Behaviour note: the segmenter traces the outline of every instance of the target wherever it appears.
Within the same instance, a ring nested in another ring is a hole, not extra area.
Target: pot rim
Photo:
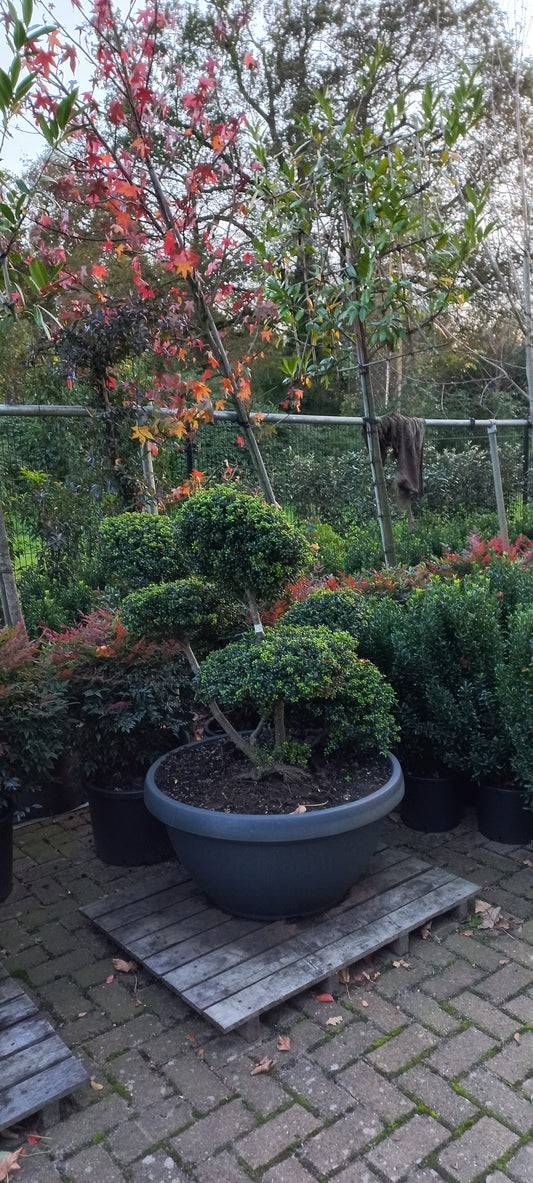
[[[366,797],[345,804],[303,814],[227,814],[184,804],[160,791],[154,778],[160,765],[171,753],[166,752],[150,767],[146,775],[144,794],[145,803],[149,811],[168,826],[194,834],[233,841],[290,842],[328,836],[369,825],[388,815],[402,800],[404,793],[403,772],[397,759],[390,751],[387,756],[391,766],[391,774],[385,784]],[[219,736],[181,746],[172,751],[177,752],[188,746],[197,746],[198,742],[209,743],[218,741]]]

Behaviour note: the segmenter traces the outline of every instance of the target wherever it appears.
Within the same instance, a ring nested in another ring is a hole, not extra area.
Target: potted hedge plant
[[[186,737],[192,699],[190,674],[175,642],[152,642],[140,637],[132,647],[113,610],[94,610],[79,625],[56,632],[46,631],[43,659],[66,695],[64,730],[88,800],[96,852],[105,864],[134,866],[159,862],[174,855],[163,826],[144,809],[143,784],[145,770],[158,753]]]
[[[122,605],[121,620],[132,635],[176,637],[194,673],[197,698],[210,709],[224,734],[185,746],[157,760],[147,774],[144,798],[149,809],[166,824],[176,852],[211,898],[227,912],[261,918],[311,914],[337,902],[365,868],[377,841],[382,820],[401,799],[404,781],[396,759],[385,754],[396,735],[392,689],[374,666],[358,657],[356,640],[343,630],[281,623],[264,630],[260,607],[273,601],[313,558],[305,537],[288,522],[281,511],[228,485],[195,494],[181,511],[178,527],[181,552],[192,575],[187,579],[148,587],[127,596]],[[229,599],[248,608],[251,627],[242,637],[206,654],[200,662],[195,647],[210,612],[219,621]],[[236,709],[255,714],[254,730],[245,734],[236,729],[226,713]],[[219,595],[219,607],[212,601],[213,589]]]
[[[509,618],[504,657],[498,666],[496,681],[498,713],[494,723],[492,744],[489,748],[490,762],[488,768],[486,760],[474,760],[472,766],[472,773],[480,783],[478,797],[478,823],[480,831],[491,840],[514,844],[524,844],[533,840],[533,606],[520,607]]]
[[[12,862],[13,822],[21,819],[32,801],[52,778],[57,760],[63,748],[64,692],[48,674],[39,658],[39,641],[29,640],[23,625],[0,633],[0,901],[8,896],[12,888]]]

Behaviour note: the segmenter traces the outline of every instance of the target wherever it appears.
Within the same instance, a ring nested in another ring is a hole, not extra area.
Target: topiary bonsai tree
[[[177,533],[174,523],[168,518],[142,513],[124,513],[103,520],[99,528],[97,546],[97,558],[106,582],[112,581],[122,594],[152,584],[183,577],[186,572],[181,556]]]
[[[268,606],[313,561],[313,551],[303,535],[287,521],[281,510],[231,486],[223,486],[196,493],[184,507],[175,529],[181,556],[192,573],[189,578],[132,592],[122,603],[121,619],[131,633],[178,638],[196,678],[197,695],[207,704],[224,731],[258,769],[280,771],[284,777],[300,777],[310,755],[310,746],[287,727],[287,707],[292,723],[304,720],[318,723],[326,754],[350,740],[360,748],[387,749],[396,733],[392,712],[393,692],[376,668],[357,656],[357,642],[344,627],[350,613],[358,614],[350,597],[334,627],[285,621],[264,631],[260,606]],[[248,606],[254,632],[211,653],[200,663],[194,650],[209,623],[219,627],[229,605],[238,603]],[[237,707],[255,710],[261,718],[248,739],[235,729],[224,711]],[[268,724],[271,736],[270,746],[257,742]]]

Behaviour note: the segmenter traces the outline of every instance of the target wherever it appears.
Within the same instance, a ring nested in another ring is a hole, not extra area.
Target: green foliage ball
[[[306,600],[291,607],[282,619],[283,626],[292,626],[303,625],[313,627],[325,626],[333,631],[341,630],[349,633],[352,637],[359,638],[369,620],[369,609],[364,597],[356,591],[350,588],[335,590],[319,590],[311,594]]]
[[[220,592],[214,585],[198,579],[191,578],[162,584],[152,584],[127,596],[121,605],[121,622],[133,635],[164,639],[190,640],[210,636],[226,624],[231,613],[230,606],[221,599]]]
[[[272,719],[276,701],[282,699],[288,705],[308,708],[310,715],[325,728],[328,736],[325,751],[330,752],[350,741],[360,749],[386,750],[397,736],[393,714],[394,695],[391,688],[376,667],[358,657],[356,641],[347,632],[329,630],[323,627],[286,627],[267,630],[265,640],[259,645],[249,636],[207,656],[197,680],[199,696],[204,702],[216,697],[223,707],[248,707]]]
[[[533,606],[528,606],[519,609],[510,621],[508,653],[505,660],[499,666],[497,679],[502,718],[509,744],[509,764],[517,780],[526,790],[528,807],[533,808]]]
[[[244,597],[247,589],[259,600],[268,603],[278,596],[289,582],[294,582],[312,559],[313,552],[303,535],[288,522],[282,511],[263,502],[260,497],[247,494],[230,486],[216,486],[193,496],[183,508],[177,528],[182,551],[191,571],[210,579],[235,595]]]
[[[175,580],[186,574],[180,550],[175,527],[168,518],[142,513],[125,513],[114,517],[108,517],[101,522],[98,535],[98,555],[103,577],[107,583],[115,583],[124,593],[151,584]]]

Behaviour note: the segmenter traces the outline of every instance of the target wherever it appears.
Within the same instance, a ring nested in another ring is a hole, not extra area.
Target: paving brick
[[[174,1095],[160,1100],[154,1104],[146,1106],[142,1105],[137,1112],[137,1121],[142,1130],[151,1137],[152,1144],[165,1140],[174,1135],[191,1123],[193,1117],[191,1108],[183,1101],[178,1100]]]
[[[378,1179],[374,1172],[360,1160],[358,1160],[339,1173],[334,1176],[335,1183],[379,1183]]]
[[[505,1040],[516,1031],[516,1022],[498,1008],[486,1000],[471,992],[467,991],[453,999],[453,1006],[463,1018],[470,1019],[498,1040]]]
[[[515,892],[522,897],[529,899],[533,899],[533,879],[530,869],[529,868],[518,871],[505,880],[505,886],[507,891]]]
[[[276,1165],[269,1170],[262,1178],[262,1183],[316,1183],[315,1179],[309,1173],[296,1158],[292,1157]]]
[[[283,1089],[280,1083],[269,1074],[262,1073],[252,1076],[251,1071],[253,1065],[262,1055],[254,1056],[252,1052],[252,1059],[249,1055],[240,1058],[228,1066],[218,1068],[218,1073],[223,1079],[227,1095],[231,1096],[237,1093],[262,1116],[267,1116],[276,1111],[283,1105],[292,1100],[292,1096]],[[279,1055],[275,1052],[273,1058],[277,1059]]]
[[[533,1073],[533,1032],[522,1033],[520,1045],[513,1040],[490,1061],[490,1070],[511,1083],[517,1083]]]
[[[295,1104],[282,1113],[270,1119],[244,1138],[238,1145],[237,1150],[238,1154],[249,1166],[253,1171],[265,1165],[292,1146],[300,1143],[309,1135],[320,1127],[321,1121],[301,1106]]]
[[[154,1153],[146,1155],[134,1169],[130,1177],[132,1183],[190,1183],[190,1176],[186,1175],[176,1164],[173,1158],[164,1150],[160,1150]],[[92,1179],[92,1183],[108,1183],[107,1179],[103,1178]]]
[[[494,1003],[501,1003],[521,991],[533,981],[533,973],[517,963],[511,962],[487,978],[477,986],[478,992],[486,996]]]
[[[499,1171],[497,1171],[488,1175],[487,1174],[486,1183],[508,1183],[509,1179],[509,1176],[503,1174]]]
[[[110,984],[104,983],[89,989],[86,994],[96,1006],[107,1014],[113,1022],[120,1023],[128,1021],[134,1017],[136,1010],[136,999],[131,990],[120,984],[116,977]],[[114,972],[111,967],[110,973]]]
[[[438,1163],[459,1183],[472,1183],[496,1161],[511,1149],[518,1141],[518,1136],[490,1117],[481,1117],[479,1121],[465,1132],[462,1136],[443,1150],[439,1156]]]
[[[315,1061],[301,1055],[294,1063],[280,1072],[281,1080],[312,1106],[321,1116],[329,1118],[336,1116],[346,1111],[354,1101],[344,1088],[338,1088],[339,1076],[336,1083],[327,1078],[322,1070]]]
[[[446,945],[432,939],[432,935],[428,938],[423,939],[418,935],[412,935],[410,942],[410,952],[408,960],[412,957],[420,960],[431,967],[443,969],[455,960],[454,954],[448,949]]]
[[[72,1183],[93,1183],[97,1180],[107,1183],[124,1183],[124,1176],[120,1169],[114,1164],[110,1156],[101,1145],[88,1147],[69,1160],[67,1166],[68,1176]]]
[[[410,957],[405,959],[410,964],[410,969],[398,968],[390,968],[393,958],[388,950],[386,954],[386,961],[376,988],[379,993],[389,1000],[401,999],[404,993],[425,978],[433,979],[432,967],[422,961]]]
[[[412,1095],[438,1115],[439,1119],[453,1129],[474,1117],[478,1112],[475,1106],[466,1098],[457,1093],[439,1076],[424,1065],[420,1064],[409,1070],[399,1078],[402,1090]]]
[[[521,1148],[517,1154],[508,1161],[506,1168],[511,1179],[517,1183],[530,1183],[533,1178],[533,1143],[529,1143]]]
[[[446,946],[454,952],[469,961],[476,967],[496,971],[499,967],[499,963],[501,955],[497,949],[485,945],[474,937],[466,937],[457,932],[446,938]]]
[[[28,979],[35,985],[45,984],[65,975],[73,976],[73,972],[86,964],[92,954],[82,947],[77,947],[59,956],[49,955],[46,961],[28,970]]]
[[[533,998],[530,994],[526,993],[517,996],[505,1004],[505,1009],[510,1016],[514,1016],[521,1021],[521,1023],[533,1026]],[[516,1020],[513,1024],[516,1030]]]
[[[533,1106],[518,1093],[497,1077],[488,1069],[482,1067],[473,1071],[467,1078],[462,1081],[462,1087],[487,1109],[517,1130],[521,1134],[527,1134],[533,1127]]]
[[[409,1020],[402,1010],[381,997],[376,991],[365,992],[352,998],[354,1012],[365,1016],[367,1020],[371,1021],[381,1028],[382,1032],[389,1033],[407,1024]],[[363,1008],[363,1002],[368,1004]]]
[[[448,1013],[432,998],[424,992],[416,990],[402,996],[402,1005],[403,1009],[426,1025],[430,1027],[439,1035],[448,1035],[458,1030],[461,1022]]]
[[[228,1088],[209,1067],[200,1061],[188,1057],[177,1060],[171,1060],[162,1066],[163,1075],[169,1078],[175,1086],[179,1094],[197,1110],[202,1113],[210,1110],[228,1097]]]
[[[112,1132],[106,1140],[106,1147],[122,1165],[128,1165],[147,1152],[154,1142],[153,1133],[142,1128],[137,1121],[132,1120],[121,1125]]]
[[[422,988],[435,999],[442,1001],[447,1001],[479,981],[484,975],[484,971],[478,967],[474,967],[462,959],[458,959],[439,975],[423,982]]]
[[[183,1133],[172,1139],[171,1144],[182,1162],[202,1162],[214,1154],[216,1150],[232,1143],[235,1138],[249,1130],[255,1123],[255,1119],[239,1099],[222,1106],[212,1114],[199,1120]]]
[[[152,1046],[151,1042],[159,1036],[162,1030],[160,1022],[155,1016],[147,1014],[138,1014],[132,1019],[124,1024],[110,1026],[110,1019],[104,1020],[107,1027],[106,1033],[89,1040],[84,1040],[93,1059],[99,1064],[104,1064],[111,1057],[115,1057],[119,1052]],[[157,1057],[153,1057],[155,1062],[159,1063]]]
[[[414,1107],[412,1102],[407,1099],[396,1085],[382,1076],[368,1064],[361,1060],[340,1073],[337,1079],[338,1083],[352,1095],[355,1099],[364,1104],[386,1122],[394,1122],[411,1111]]]
[[[174,1094],[175,1090],[160,1072],[152,1071],[138,1051],[134,1050],[125,1053],[112,1060],[106,1069],[106,1073],[109,1079],[119,1082],[122,1087],[126,1089],[135,1105],[149,1105]]]
[[[322,1046],[314,1050],[311,1054],[312,1058],[323,1068],[328,1071],[338,1071],[358,1057],[383,1036],[381,1029],[371,1022],[359,1022],[353,1024],[347,1029],[340,1032]]]
[[[69,1020],[74,1018],[81,1012],[93,1009],[92,1005],[87,999],[82,990],[64,978],[49,985],[40,987],[39,991],[40,997],[45,1003],[49,1011],[54,1015],[58,1016],[60,1020]]]
[[[407,1066],[422,1053],[434,1047],[438,1042],[437,1037],[430,1031],[418,1024],[414,1023],[398,1035],[393,1037],[370,1053],[368,1057],[369,1061],[376,1067],[387,1073],[395,1072]]]
[[[80,1112],[76,1112],[47,1131],[54,1146],[60,1146],[63,1153],[71,1153],[81,1148],[97,1135],[111,1130],[121,1123],[127,1121],[130,1114],[128,1106],[124,1099],[114,1093],[107,1097],[99,1099]]]
[[[453,1079],[469,1069],[474,1064],[478,1062],[485,1054],[496,1046],[496,1042],[483,1032],[474,1027],[469,1027],[440,1045],[438,1049],[430,1056],[428,1062],[440,1073],[449,1079]]]
[[[410,1175],[413,1167],[417,1165],[449,1137],[449,1131],[432,1117],[416,1115],[373,1149],[368,1156],[369,1162],[384,1174],[390,1183],[397,1183]]]
[[[356,1154],[376,1138],[383,1128],[378,1118],[363,1106],[357,1105],[350,1113],[349,1118],[342,1118],[306,1143],[302,1156],[319,1172],[326,1175],[343,1165]]]
[[[195,1177],[199,1183],[250,1183],[250,1178],[238,1163],[234,1155],[226,1150],[205,1162],[195,1166]]]

